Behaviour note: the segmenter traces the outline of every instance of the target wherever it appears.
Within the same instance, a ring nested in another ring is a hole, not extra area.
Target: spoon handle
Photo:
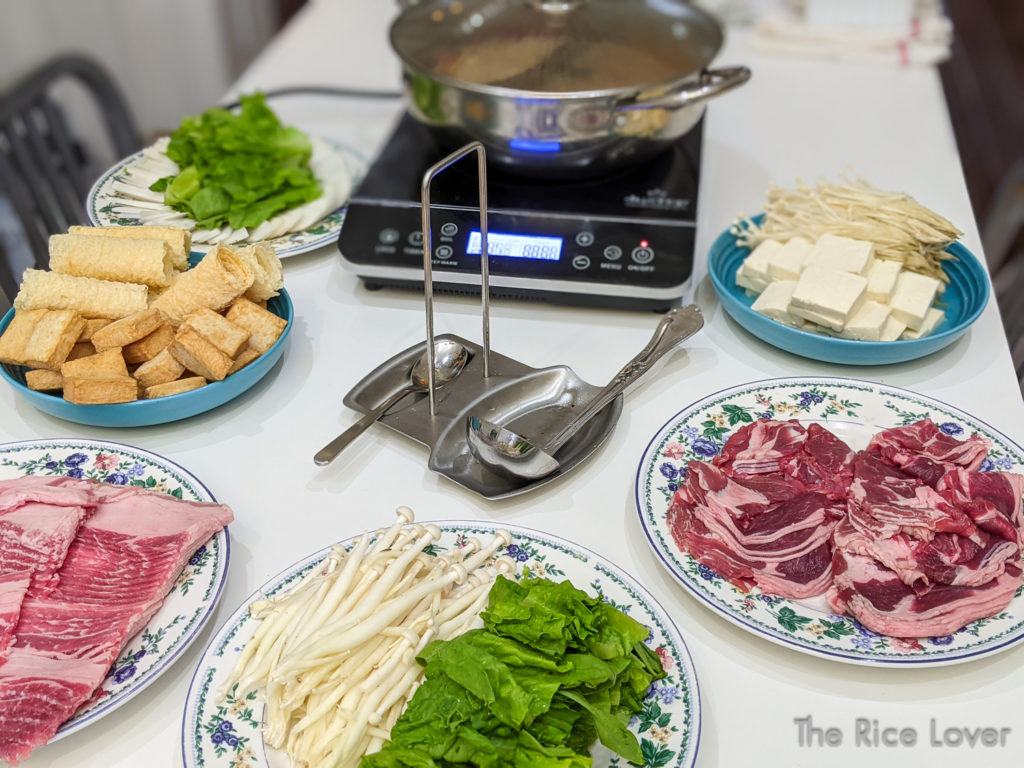
[[[543,447],[546,452],[552,454],[574,435],[595,415],[650,369],[662,356],[698,331],[704,324],[703,316],[696,305],[674,308],[663,317],[646,346],[620,370],[598,395]]]
[[[379,419],[393,406],[407,394],[412,391],[413,387],[406,387],[391,396],[375,409],[367,414],[321,449],[313,456],[314,463],[319,466],[327,465],[344,449]]]

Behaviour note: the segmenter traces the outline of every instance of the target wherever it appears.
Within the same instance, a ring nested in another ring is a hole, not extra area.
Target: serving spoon
[[[314,464],[321,466],[328,464],[357,437],[383,416],[386,412],[408,394],[428,390],[429,363],[426,348],[410,369],[410,382],[317,452],[314,456]],[[445,385],[460,374],[468,361],[468,351],[462,344],[454,341],[442,339],[434,343],[435,366],[434,371],[434,380],[435,388]]]
[[[482,463],[491,468],[520,478],[533,480],[548,476],[560,467],[559,461],[554,457],[558,450],[606,406],[651,368],[662,356],[698,331],[703,325],[703,317],[697,305],[675,308],[664,316],[647,345],[571,420],[556,434],[540,446],[511,430],[472,414],[467,417],[466,427],[468,444],[473,455]]]

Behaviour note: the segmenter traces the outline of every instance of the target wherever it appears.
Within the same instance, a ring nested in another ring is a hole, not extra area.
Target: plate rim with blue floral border
[[[138,215],[114,211],[118,207],[125,209],[133,207],[133,201],[114,192],[114,186],[131,167],[143,157],[147,150],[141,150],[116,162],[95,181],[87,194],[85,206],[88,219],[93,226],[137,226],[144,223]],[[264,241],[274,247],[278,258],[286,258],[310,252],[334,243],[337,239],[347,214],[348,202],[346,201],[321,219],[305,229],[280,235]],[[320,139],[347,164],[351,173],[351,190],[355,190],[363,179],[368,168],[368,162],[365,155],[341,141],[325,138]],[[213,248],[213,243],[192,243],[192,252],[204,253]]]
[[[651,640],[669,675],[652,686],[641,710],[629,726],[638,736],[648,768],[692,768],[696,760],[700,736],[701,714],[699,689],[692,659],[680,632],[668,613],[638,580],[593,551],[559,537],[521,526],[469,520],[432,520],[417,523],[438,525],[443,537],[430,549],[435,554],[453,546],[462,546],[468,537],[490,535],[503,528],[514,538],[504,553],[520,564],[516,576],[529,575],[571,579],[577,587],[627,611],[640,606],[633,615],[651,628]],[[215,698],[217,688],[233,667],[243,645],[256,627],[247,610],[254,600],[269,597],[292,586],[326,557],[331,548],[327,547],[285,568],[248,596],[220,628],[203,653],[190,685],[182,718],[181,751],[184,768],[225,768],[239,764],[255,768],[276,768],[282,759],[287,766],[287,756],[269,751],[261,738],[262,702],[255,691],[240,695],[232,689],[222,701]],[[629,764],[599,744],[594,747],[594,768],[624,768]],[[352,536],[338,543],[349,548],[359,536]],[[577,574],[586,574],[586,584],[579,583]]]
[[[195,639],[212,616],[222,594],[228,571],[230,552],[228,529],[224,527],[192,555],[159,609],[141,630],[127,642],[91,701],[61,725],[50,743],[76,732],[114,711],[157,680],[182,654]],[[113,441],[84,438],[54,438],[0,443],[0,480],[29,475],[58,475],[150,489],[188,500],[216,502],[214,495],[197,477],[177,463],[150,451]]]
[[[961,439],[974,432],[994,442],[983,469],[1024,472],[1024,449],[990,425],[945,402],[900,388],[852,378],[803,376],[760,380],[726,388],[695,401],[668,419],[649,442],[639,462],[635,482],[635,502],[641,526],[658,559],[682,587],[714,613],[761,638],[797,651],[838,662],[893,667],[923,667],[962,663],[1004,651],[1024,640],[1024,587],[1018,589],[1009,607],[993,617],[972,622],[951,636],[903,639],[873,633],[850,616],[834,614],[822,609],[824,599],[797,601],[761,593],[756,587],[747,594],[677,547],[666,524],[668,505],[689,460],[710,460],[733,431],[758,418],[797,419],[806,424],[816,420],[842,436],[844,432],[857,436],[930,417],[946,433]]]

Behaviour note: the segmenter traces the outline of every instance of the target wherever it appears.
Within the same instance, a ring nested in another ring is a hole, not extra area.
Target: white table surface
[[[706,278],[704,258],[714,238],[739,213],[759,210],[767,184],[853,171],[883,188],[905,190],[964,229],[967,248],[982,253],[937,72],[930,69],[896,70],[752,56],[743,32],[732,32],[718,62],[748,64],[755,74],[748,85],[710,104],[707,114],[692,297],[706,312],[706,328],[654,376],[628,394],[622,419],[600,454],[570,475],[529,495],[490,504],[425,469],[426,451],[385,428],[372,429],[328,468],[315,468],[310,457],[324,442],[356,420],[340,399],[373,366],[424,337],[422,301],[413,294],[368,291],[341,267],[334,246],[285,260],[285,278],[297,315],[283,362],[249,393],[222,408],[179,423],[139,429],[101,429],[57,421],[0,388],[0,440],[90,436],[133,444],[170,458],[196,473],[234,512],[230,576],[217,613],[196,643],[162,677],[125,706],[84,730],[38,751],[26,768],[73,765],[131,768],[180,764],[181,713],[192,672],[211,634],[254,588],[291,563],[335,540],[390,522],[395,506],[410,505],[420,520],[464,518],[514,522],[566,537],[595,550],[642,580],[672,614],[686,639],[699,676],[703,721],[698,767],[765,765],[899,766],[925,761],[934,766],[1018,766],[1024,745],[1023,646],[980,661],[936,669],[887,670],[829,662],[775,646],[716,617],[676,585],[647,546],[633,503],[634,472],[647,442],[670,416],[696,399],[731,385],[773,377],[824,374],[867,379],[910,389],[958,406],[1019,440],[1024,439],[1024,410],[994,300],[963,339],[924,360],[882,367],[826,365],[787,354],[753,338],[723,313]],[[308,4],[244,75],[236,90],[312,83],[397,89],[400,71],[385,36],[393,4],[319,1]],[[589,382],[604,382],[646,342],[655,323],[654,315],[495,301],[491,318],[494,349],[536,367],[567,363]],[[401,102],[289,96],[273,103],[281,118],[310,132],[342,140],[372,157],[401,109]],[[1010,728],[1005,748],[930,747],[928,731],[932,717],[941,726]],[[915,748],[854,747],[852,726],[859,716],[919,731]],[[477,302],[442,298],[437,303],[437,330],[479,339]],[[845,735],[843,747],[799,747],[794,719],[811,715],[816,725],[840,727]]]

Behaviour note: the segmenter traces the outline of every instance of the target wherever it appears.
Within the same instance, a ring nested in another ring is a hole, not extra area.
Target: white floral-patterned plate
[[[666,523],[666,512],[688,460],[711,460],[734,430],[758,418],[797,419],[803,423],[820,422],[856,451],[865,447],[871,436],[882,429],[907,424],[928,417],[946,433],[962,439],[974,433],[991,439],[993,446],[982,470],[1024,471],[1024,449],[989,425],[953,407],[906,390],[853,379],[831,378],[790,378],[755,382],[724,390],[692,404],[672,417],[650,442],[640,462],[636,480],[636,502],[640,520],[652,548],[679,583],[714,612],[758,636],[790,648],[824,658],[852,663],[895,666],[925,666],[964,662],[1005,650],[1024,639],[1024,589],[1019,589],[1006,610],[994,616],[972,622],[951,636],[913,639],[902,639],[875,634],[850,617],[831,614],[824,597],[795,601],[754,591],[746,594],[677,547]]]
[[[135,637],[129,641],[91,701],[62,725],[51,741],[55,741],[92,723],[116,709],[156,680],[175,661],[194,639],[212,614],[220,597],[228,571],[229,540],[226,527],[216,534],[193,555],[158,611]],[[167,459],[134,447],[106,441],[78,439],[53,439],[0,444],[0,479],[10,479],[26,475],[60,475],[149,488],[192,501],[215,501],[213,495],[194,475]]]
[[[630,729],[638,736],[647,767],[689,768],[696,760],[700,730],[700,707],[698,685],[691,658],[683,640],[668,614],[639,583],[599,555],[559,538],[527,528],[466,521],[433,521],[444,533],[432,552],[461,547],[469,537],[489,536],[501,528],[510,532],[514,541],[504,553],[516,560],[533,575],[561,580],[569,579],[575,586],[605,600],[650,628],[648,643],[658,653],[669,676],[654,684]],[[184,768],[289,768],[289,757],[265,746],[261,735],[262,699],[255,693],[218,700],[217,691],[257,626],[248,613],[251,602],[289,589],[328,555],[328,547],[283,570],[250,596],[226,622],[208,646],[192,680],[185,707],[182,726],[182,752]],[[626,764],[599,744],[593,749],[594,768],[609,768]],[[356,536],[342,543],[352,546]]]
[[[251,237],[244,231],[193,231],[192,251],[204,253],[216,242],[247,242],[251,239],[264,240],[273,247],[280,258],[306,253],[336,241],[346,215],[348,196],[365,174],[368,165],[364,156],[344,144],[313,138],[314,154],[310,164],[314,173],[325,185],[325,194],[330,193],[338,202],[309,226],[300,229],[270,236]],[[160,162],[171,163],[171,174],[177,168],[160,149],[166,145],[166,138],[156,144],[130,156],[114,165],[94,183],[86,198],[86,212],[91,223],[96,226],[134,226],[147,224],[177,226],[191,229],[195,226],[186,216],[155,200],[141,199],[157,193],[149,193],[147,186],[158,178],[148,169],[161,166]],[[280,221],[287,227],[287,219],[300,209],[294,209],[278,215],[272,222]],[[319,205],[319,200],[315,200],[305,206]],[[261,228],[255,228],[251,234],[259,233]]]

